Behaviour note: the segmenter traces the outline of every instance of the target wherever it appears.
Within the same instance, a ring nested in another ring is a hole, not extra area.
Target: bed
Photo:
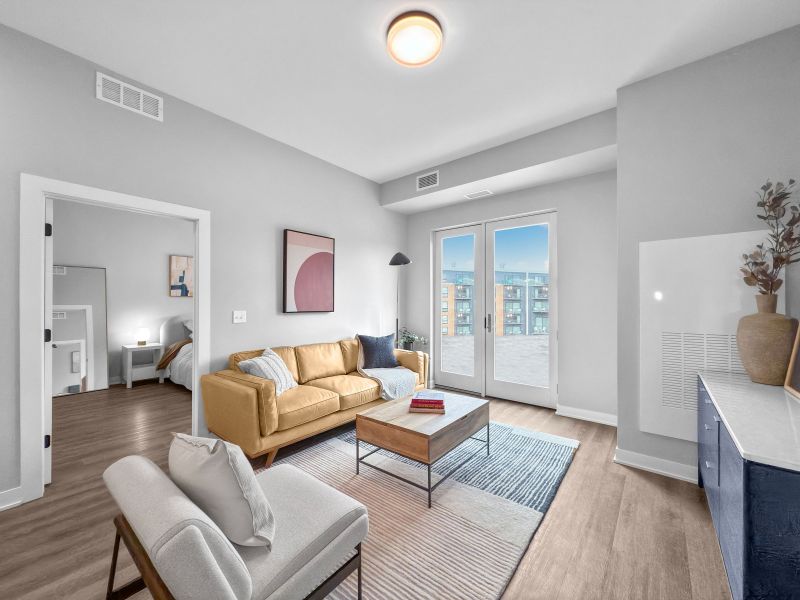
[[[174,345],[183,343],[172,358],[168,362],[163,370],[163,376],[170,379],[174,383],[192,390],[193,382],[193,354],[191,341],[193,325],[192,315],[183,315],[169,318],[160,327],[160,340],[165,352],[165,358],[169,358],[169,350]]]

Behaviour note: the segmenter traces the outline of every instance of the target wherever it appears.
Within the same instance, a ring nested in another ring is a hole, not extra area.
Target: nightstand
[[[134,381],[158,377],[159,383],[163,383],[163,371],[159,372],[155,371],[163,355],[163,345],[160,343],[149,343],[145,345],[130,344],[122,346],[123,377],[126,383],[126,388],[131,388]],[[133,364],[133,355],[140,352],[148,352],[152,357],[151,362],[140,364]]]

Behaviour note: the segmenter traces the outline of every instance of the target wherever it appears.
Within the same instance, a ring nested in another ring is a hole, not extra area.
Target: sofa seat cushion
[[[277,431],[282,431],[323,417],[339,410],[339,396],[334,392],[318,387],[306,385],[298,385],[277,397],[278,423]]]
[[[347,544],[350,552],[367,536],[367,510],[364,505],[291,465],[277,465],[258,474],[257,478],[274,512],[276,519],[276,530],[271,551],[254,547],[238,547],[239,551],[253,580],[252,595],[253,600],[267,598],[307,564],[313,562],[319,555],[341,547],[335,542],[344,534],[348,534],[351,543]],[[318,573],[320,583],[331,573]]]
[[[332,343],[322,343],[299,346],[295,347],[295,352],[299,373],[298,383],[303,384],[311,380],[337,375],[344,375],[346,371],[342,349],[338,342]]]
[[[344,410],[374,401],[380,397],[380,386],[376,381],[356,374],[341,375],[312,380],[306,384],[332,391],[339,395],[339,410]]]

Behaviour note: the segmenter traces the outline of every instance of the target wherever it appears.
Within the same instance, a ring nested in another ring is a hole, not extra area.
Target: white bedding
[[[182,346],[176,357],[170,363],[168,369],[168,377],[172,382],[183,386],[192,391],[193,377],[193,361],[192,342]]]

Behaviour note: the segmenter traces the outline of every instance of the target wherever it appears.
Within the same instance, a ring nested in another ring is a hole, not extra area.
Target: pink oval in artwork
[[[319,252],[306,259],[300,267],[295,280],[294,291],[295,304],[298,311],[333,311],[333,254],[328,252]]]

